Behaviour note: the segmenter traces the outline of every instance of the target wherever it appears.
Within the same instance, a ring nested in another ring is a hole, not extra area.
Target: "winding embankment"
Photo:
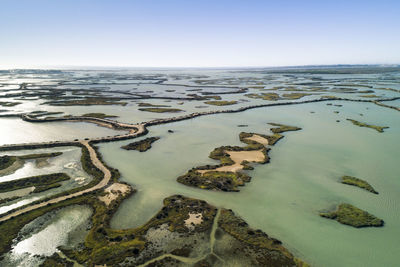
[[[96,152],[93,148],[88,141],[82,141],[81,144],[87,148],[92,162],[94,166],[100,170],[104,175],[102,180],[94,186],[90,188],[67,195],[51,199],[47,201],[36,204],[29,206],[8,214],[0,218],[0,222],[30,211],[43,207],[47,205],[56,203],[75,197],[100,189],[104,187],[109,183],[111,176],[111,172],[99,159]]]
[[[0,218],[0,222],[5,221],[11,218],[30,211],[43,207],[47,205],[56,203],[75,197],[101,189],[108,185],[111,178],[111,172],[102,162],[98,157],[96,152],[91,145],[90,142],[103,142],[115,140],[122,140],[125,138],[131,138],[139,136],[147,132],[143,125],[137,125],[134,130],[132,129],[128,134],[112,137],[97,138],[97,139],[79,141],[74,142],[80,145],[86,147],[89,153],[92,164],[103,173],[103,177],[101,181],[92,187],[76,192],[72,193],[68,195],[58,197],[39,203],[19,209],[14,212],[9,213]],[[37,144],[33,144],[33,147],[47,147],[48,143],[39,143]],[[18,144],[13,147],[18,149]],[[129,127],[134,128],[131,124]],[[51,143],[52,146],[55,143]],[[126,124],[121,124],[122,125],[128,125]]]

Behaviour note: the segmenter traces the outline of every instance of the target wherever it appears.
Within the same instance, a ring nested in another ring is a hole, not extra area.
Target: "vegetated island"
[[[129,150],[136,150],[140,152],[144,152],[148,150],[152,147],[152,143],[153,143],[161,138],[159,137],[150,137],[136,142],[130,143],[126,145],[121,147],[122,149]]]
[[[345,119],[360,127],[365,127],[369,128],[374,129],[379,132],[381,133],[384,132],[384,129],[390,128],[386,126],[381,126],[371,125],[366,123],[360,122],[356,120],[350,119]]]
[[[250,182],[251,177],[240,171],[245,170],[252,170],[253,168],[249,162],[255,162],[263,164],[269,162],[268,154],[269,149],[268,145],[273,145],[284,136],[280,134],[286,131],[295,131],[302,128],[273,123],[270,124],[277,127],[272,128],[273,135],[266,135],[262,134],[241,132],[239,136],[240,141],[248,145],[243,147],[235,146],[223,146],[216,148],[210,153],[209,157],[221,162],[217,165],[206,165],[193,168],[183,175],[178,177],[177,181],[185,185],[197,187],[203,189],[231,192],[239,192],[238,186],[244,186],[246,182]]]
[[[337,221],[340,223],[358,228],[365,227],[380,227],[384,225],[384,221],[367,212],[360,209],[349,204],[340,204],[336,211],[331,212],[327,213],[320,213],[321,217],[332,219]]]
[[[157,113],[175,113],[183,111],[183,110],[175,108],[160,108],[155,107],[151,108],[140,108],[137,110],[143,111]]]
[[[237,101],[207,101],[203,103],[206,103],[204,104],[219,106],[224,106],[237,104]]]
[[[23,103],[21,102],[0,102],[0,106],[7,107],[12,107]]]
[[[87,113],[80,116],[85,117],[90,117],[103,119],[110,118],[115,118],[119,117],[115,115],[111,115],[102,113]]]
[[[349,185],[356,186],[360,188],[364,189],[370,192],[375,194],[379,194],[369,183],[361,179],[355,177],[349,176],[342,176],[341,181],[341,183]]]
[[[153,104],[145,102],[142,102],[137,104],[139,105],[137,106],[142,107],[170,107],[169,105],[155,104]]]

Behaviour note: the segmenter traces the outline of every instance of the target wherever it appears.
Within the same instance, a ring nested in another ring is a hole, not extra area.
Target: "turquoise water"
[[[161,207],[162,199],[175,193],[203,199],[215,205],[232,209],[241,216],[253,227],[258,228],[283,241],[286,246],[298,256],[316,266],[397,266],[396,252],[399,246],[400,222],[399,212],[400,196],[397,191],[400,185],[398,159],[400,155],[400,146],[397,142],[400,131],[400,121],[397,111],[384,109],[375,105],[359,103],[336,102],[344,107],[328,106],[324,103],[317,103],[283,107],[263,108],[236,114],[224,114],[198,118],[166,125],[151,127],[149,136],[161,136],[160,140],[153,144],[153,148],[145,153],[123,150],[118,147],[130,141],[101,145],[101,151],[107,163],[119,169],[123,175],[122,180],[130,183],[139,190],[134,196],[124,202],[112,221],[112,226],[118,228],[135,227],[147,221]],[[242,131],[268,133],[267,121],[302,126],[302,131],[289,133],[270,151],[271,163],[264,165],[257,165],[254,171],[248,172],[254,179],[237,193],[212,192],[184,186],[176,182],[176,178],[192,167],[213,162],[207,155],[216,146],[240,144],[238,134]],[[385,220],[386,224],[383,228],[356,229],[319,217],[318,213],[343,202],[351,203]],[[338,183],[339,178],[343,175],[353,175],[369,181],[381,194],[377,195]],[[385,133],[379,133],[372,129],[357,127],[344,119],[351,118],[377,125],[390,126]],[[248,124],[248,128],[238,128],[237,124]],[[174,130],[172,134],[167,133],[168,128]],[[335,109],[341,113],[335,114]]]

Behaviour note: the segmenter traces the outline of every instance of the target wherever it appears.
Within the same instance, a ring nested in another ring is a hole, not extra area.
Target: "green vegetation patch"
[[[336,211],[331,212],[327,213],[320,213],[320,216],[338,221],[340,223],[358,228],[365,227],[380,227],[384,225],[384,221],[367,212],[360,209],[349,204],[340,204]]]
[[[374,94],[372,95],[359,95],[360,97],[367,98],[376,98],[380,96]]]
[[[157,113],[175,113],[183,111],[183,110],[175,108],[139,108],[140,111],[143,111]]]
[[[137,104],[139,105],[137,106],[142,107],[171,107],[167,105],[154,104],[142,102]]]
[[[304,263],[294,257],[286,248],[281,245],[281,241],[274,238],[270,237],[265,233],[260,230],[255,230],[249,227],[249,225],[242,219],[234,214],[234,212],[230,210],[222,209],[218,222],[218,226],[224,230],[227,233],[232,236],[242,244],[242,246],[256,248],[258,253],[255,259],[257,263],[256,266],[305,266]],[[273,255],[271,258],[271,251]]]
[[[4,204],[5,203],[13,201],[20,198],[20,196],[15,196],[11,197],[2,199],[0,199],[0,205]]]
[[[56,253],[55,253],[51,256],[46,258],[44,262],[39,266],[42,267],[73,267],[74,265],[74,263],[66,259],[62,258]]]
[[[291,93],[289,94],[284,94],[281,96],[285,99],[294,100],[299,99],[305,96],[312,95],[308,93]]]
[[[224,106],[237,104],[237,101],[207,101],[203,103],[206,103],[204,104],[219,106]]]
[[[364,127],[373,129],[381,133],[384,132],[384,129],[390,128],[386,126],[380,126],[372,125],[355,120],[351,119],[345,119],[351,122],[355,125],[360,127]]]
[[[62,152],[50,152],[52,153],[47,153],[29,154],[20,156],[16,156],[20,159],[25,160],[34,159],[43,158],[47,158],[59,156],[63,154]]]
[[[254,93],[250,94],[246,94],[245,96],[249,98],[257,99],[261,99],[265,100],[274,101],[281,99],[280,98],[279,94],[275,93],[265,93],[257,94]]]
[[[349,176],[343,176],[341,179],[341,183],[349,185],[356,186],[360,188],[364,189],[372,193],[377,194],[379,193],[367,182],[361,179],[355,177]]]
[[[52,184],[57,183],[63,181],[69,180],[70,178],[67,174],[63,173],[55,173],[53,174],[42,175],[13,180],[0,183],[0,193],[16,190],[33,186],[40,188],[39,191],[44,191],[46,187],[52,186]]]
[[[4,155],[6,156],[1,156],[0,159],[0,170],[3,170],[9,167],[14,164],[14,163],[17,159],[17,157],[16,156],[12,156]]]
[[[103,119],[108,118],[115,118],[119,117],[115,115],[110,115],[102,113],[87,113],[80,116],[86,117],[90,117]]]
[[[88,98],[72,100],[50,101],[48,101],[42,104],[46,104],[54,106],[81,106],[100,105],[118,105],[125,106],[129,103],[125,102],[121,102],[118,98],[111,98],[95,97],[92,97]]]
[[[289,131],[297,131],[303,129],[295,126],[291,126],[275,123],[269,123],[270,125],[275,126],[277,127],[269,129],[275,134],[278,134]]]
[[[192,169],[185,174],[177,178],[177,181],[185,185],[197,187],[202,189],[215,190],[229,192],[238,192],[238,186],[243,186],[245,182],[250,182],[251,177],[243,173],[239,172],[232,172],[210,171],[206,172],[202,174],[195,169]]]
[[[0,102],[0,106],[7,107],[12,107],[20,104],[23,102]]]
[[[135,142],[129,144],[121,147],[122,148],[126,150],[136,150],[140,152],[144,152],[148,150],[152,147],[152,143],[153,143],[161,138],[159,137],[151,137]]]

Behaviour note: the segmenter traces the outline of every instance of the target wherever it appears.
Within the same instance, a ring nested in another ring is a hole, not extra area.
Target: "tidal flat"
[[[0,264],[6,266],[38,266],[43,263],[78,262],[84,265],[101,264],[117,265],[121,263],[146,266],[156,263],[162,266],[193,266],[200,263],[206,266],[226,266],[245,259],[226,247],[227,242],[239,249],[245,247],[250,253],[259,250],[264,260],[258,263],[249,258],[247,264],[260,266],[274,258],[272,244],[287,257],[275,266],[285,263],[294,266],[392,266],[397,265],[396,250],[400,245],[398,238],[400,226],[399,167],[397,163],[399,157],[400,113],[394,107],[400,98],[400,71],[380,72],[374,68],[373,73],[363,74],[347,70],[285,72],[250,70],[148,71],[116,70],[111,74],[98,71],[47,72],[35,80],[35,70],[25,79],[14,80],[13,73],[1,73],[4,103],[18,100],[19,105],[5,106],[0,118],[0,125],[4,126],[0,139],[2,144],[41,143],[51,147],[13,151],[10,146],[0,154],[10,156],[63,152],[59,156],[48,159],[49,165],[37,166],[32,158],[12,174],[1,177],[3,182],[66,171],[70,179],[59,186],[42,192],[5,192],[0,194],[0,208],[5,211],[0,218],[39,201],[49,201],[58,194],[97,183],[111,171],[111,178],[105,185],[90,193],[46,206],[35,211],[21,214],[10,220],[18,238],[11,242],[9,249],[3,250]],[[244,131],[262,146],[263,136],[269,136],[268,164],[243,162],[243,174],[251,176],[251,180],[237,192],[223,192],[216,190],[204,190],[178,183],[176,179],[195,166],[215,165],[219,163],[207,156],[217,147],[245,147],[239,137]],[[385,221],[384,227],[356,229],[319,216],[323,212],[335,210],[342,203],[348,203]],[[337,182],[343,175],[361,177],[379,191],[379,195]],[[241,225],[245,231],[226,226],[223,222],[216,228],[211,226],[215,209],[236,215],[228,221]],[[120,148],[129,144],[157,138],[150,148],[128,151]],[[354,126],[347,117],[371,125],[389,126],[382,133]],[[202,230],[205,234],[204,240],[215,239],[210,254],[207,245],[198,240],[199,251],[193,251],[193,244]],[[185,202],[187,198],[196,200],[188,209],[164,203],[168,198]],[[142,112],[143,103],[150,108],[180,109],[177,113]],[[87,154],[85,163],[81,159],[82,144],[98,149],[97,156]],[[101,120],[97,124],[75,120],[83,114],[90,114]],[[29,249],[49,234],[53,237],[44,249]],[[76,116],[66,121],[41,121],[42,113],[53,117]],[[302,129],[281,133],[285,137],[279,140],[279,125],[291,125]],[[23,120],[26,114],[38,118],[35,122]],[[189,232],[185,245],[179,246],[179,240]],[[29,215],[37,219],[19,226]],[[58,148],[56,141],[72,142]],[[118,124],[112,129],[107,126],[110,121]],[[7,224],[7,220],[0,222],[1,231]],[[202,107],[207,100],[217,103]],[[150,241],[157,245],[152,248],[145,245]],[[32,237],[25,233],[32,228]],[[369,94],[379,97],[359,97]],[[388,83],[380,90],[386,78]]]

